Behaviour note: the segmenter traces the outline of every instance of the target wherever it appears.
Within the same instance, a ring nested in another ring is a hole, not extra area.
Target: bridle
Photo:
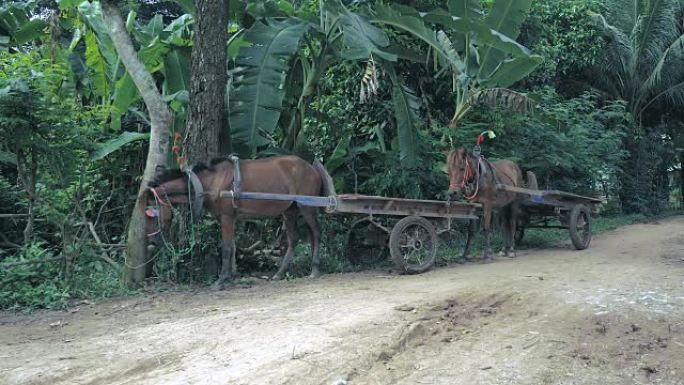
[[[474,172],[472,168],[468,154],[466,154],[465,162],[466,164],[465,169],[462,180],[459,184],[451,184],[449,188],[453,190],[460,189],[464,189],[469,183],[471,179],[475,176],[475,190],[473,194],[466,197],[467,200],[471,200],[475,199],[479,191],[480,179],[480,173],[482,158],[481,156],[477,156],[478,161],[477,164],[477,170]]]
[[[188,176],[188,203],[192,202],[191,207],[193,216],[198,218],[201,216],[204,204],[204,192],[202,184],[199,178],[192,169],[192,167],[184,167],[183,172]],[[147,237],[152,237],[162,232],[161,217],[161,213],[160,206],[165,206],[173,210],[173,206],[166,190],[163,186],[159,186],[155,187],[148,187],[154,196],[156,208],[147,208],[145,211],[145,215],[151,218],[157,218],[158,224],[158,230],[152,233],[147,234]],[[161,196],[158,190],[162,191],[166,201]],[[192,200],[192,189],[195,193],[195,197]]]
[[[148,187],[148,190],[152,192],[155,200],[155,208],[148,207],[145,211],[145,215],[151,218],[157,218],[158,225],[158,229],[156,231],[147,234],[147,238],[152,237],[162,232],[161,219],[161,213],[160,206],[165,206],[171,208],[173,211],[173,207],[171,202],[166,191],[163,187],[159,186],[160,187]],[[162,199],[157,189],[162,189],[164,194],[167,199],[167,203]]]

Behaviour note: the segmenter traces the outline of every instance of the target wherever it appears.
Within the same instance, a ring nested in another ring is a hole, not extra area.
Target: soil
[[[84,302],[67,311],[46,311],[29,314],[0,313],[0,384],[481,384],[684,384],[684,217],[675,217],[655,223],[630,226],[596,237],[588,250],[574,252],[568,243],[552,249],[522,251],[516,259],[501,258],[492,264],[473,264],[442,267],[421,275],[399,276],[382,271],[324,276],[316,280],[303,279],[232,286],[225,290],[155,294],[96,303]]]

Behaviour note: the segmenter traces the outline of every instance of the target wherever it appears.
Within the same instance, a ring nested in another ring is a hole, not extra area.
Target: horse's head
[[[468,183],[473,179],[474,175],[473,169],[468,160],[468,154],[464,147],[460,147],[449,152],[447,156],[447,171],[449,179],[449,194],[462,193]]]
[[[173,204],[188,204],[190,200],[189,194],[195,195],[192,200],[194,217],[200,217],[204,201],[202,182],[192,168],[184,170],[168,170],[162,173],[153,181],[149,185],[145,197],[144,210],[148,243],[148,250],[152,251],[162,244],[164,235],[170,229],[173,213]]]
[[[144,207],[145,221],[145,229],[148,242],[147,247],[149,252],[153,251],[163,243],[163,232],[167,232],[171,225],[173,212],[170,200],[163,186],[148,187],[146,195],[146,203]]]

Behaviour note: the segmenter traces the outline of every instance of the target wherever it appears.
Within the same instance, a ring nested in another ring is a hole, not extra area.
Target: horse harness
[[[193,169],[193,165],[182,169],[183,173],[187,175],[189,184],[188,189],[189,201],[192,200],[192,215],[199,218],[203,212],[205,192],[201,181]],[[238,157],[234,155],[230,155],[227,159],[233,164],[234,174],[232,188],[235,194],[232,203],[233,207],[237,210],[237,200],[241,187],[241,180],[240,161]],[[166,190],[162,188],[163,198],[157,188],[153,187],[149,187],[158,205],[162,205],[172,207],[171,201],[167,194]],[[155,208],[149,208],[144,211],[147,216],[152,218],[159,217],[159,210]],[[147,235],[152,236],[158,234],[162,229]],[[194,198],[191,197],[193,192],[194,189]]]
[[[500,181],[491,162],[483,156],[481,155],[479,151],[473,151],[472,155],[477,159],[477,173],[473,172],[470,160],[466,160],[466,171],[465,169],[463,180],[460,187],[464,189],[472,177],[474,177],[475,185],[475,190],[472,195],[466,197],[466,199],[471,201],[475,199],[479,192],[481,175],[485,175],[485,170],[488,169],[496,185],[500,184]]]
[[[232,162],[233,166],[233,178],[232,187],[233,195],[231,199],[231,202],[234,209],[237,210],[238,208],[237,200],[239,199],[239,195],[241,190],[241,180],[240,161],[238,157],[234,155],[230,155],[228,159]]]

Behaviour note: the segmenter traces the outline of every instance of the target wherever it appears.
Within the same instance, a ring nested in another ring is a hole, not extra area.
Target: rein
[[[204,193],[201,182],[195,173],[189,167],[183,171],[188,175],[187,187],[188,195],[188,204],[190,207],[190,236],[188,242],[188,247],[184,249],[178,250],[166,239],[163,232],[160,206],[168,206],[173,213],[174,208],[170,199],[166,191],[162,186],[162,188],[166,201],[162,198],[157,190],[160,187],[148,187],[155,199],[156,211],[156,217],[158,226],[158,230],[152,233],[147,234],[147,238],[160,234],[165,248],[170,252],[175,259],[183,257],[191,253],[196,245],[195,226],[195,221],[193,217],[201,215],[204,198]],[[195,190],[195,197],[193,200],[192,193],[193,187]],[[198,209],[197,205],[200,205]]]
[[[466,197],[467,200],[471,200],[475,199],[479,192],[480,178],[480,166],[482,158],[478,156],[477,158],[478,160],[476,176],[475,181],[475,190],[473,194]],[[459,188],[465,188],[468,182],[474,175],[469,159],[466,159],[466,168],[463,179]]]
[[[152,193],[154,197],[156,206],[154,214],[157,218],[158,226],[158,230],[154,232],[146,234],[148,238],[156,235],[162,232],[161,227],[161,211],[159,210],[160,204],[169,207],[173,210],[173,207],[169,198],[168,202],[166,202],[162,199],[157,189],[153,187],[149,187],[149,189]],[[165,189],[164,194],[166,195]],[[148,215],[146,211],[146,215]],[[148,209],[146,210],[152,210]],[[167,198],[168,200],[168,195]]]

